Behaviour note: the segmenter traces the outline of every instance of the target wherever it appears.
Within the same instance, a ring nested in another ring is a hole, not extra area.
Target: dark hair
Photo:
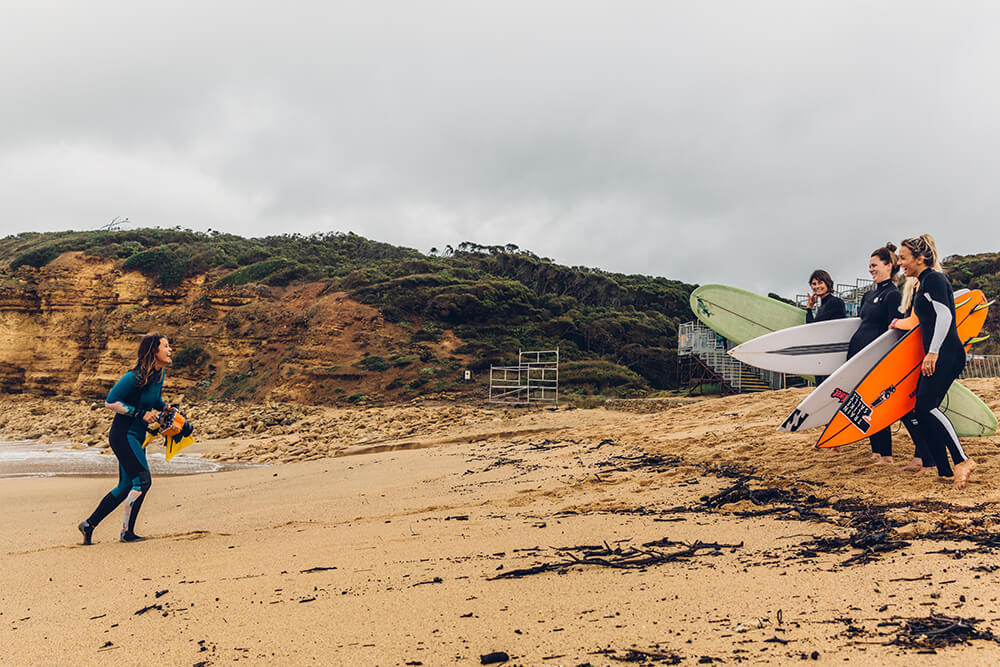
[[[810,285],[813,281],[818,280],[826,284],[828,291],[832,293],[833,291],[833,280],[829,273],[826,270],[818,269],[813,271],[809,279]]]
[[[895,252],[897,248],[893,243],[889,242],[886,245],[875,250],[871,253],[871,257],[878,257],[883,263],[891,266],[891,274],[893,275],[897,273],[899,266],[899,261]]]
[[[146,335],[140,341],[137,353],[137,362],[134,368],[132,369],[136,376],[140,387],[144,387],[152,382],[156,372],[155,363],[155,359],[159,346],[161,340],[166,337],[161,334],[153,332]]]

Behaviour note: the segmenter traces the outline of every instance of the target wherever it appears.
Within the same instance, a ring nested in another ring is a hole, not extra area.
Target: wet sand
[[[731,663],[996,664],[1000,659],[1000,610],[998,436],[965,440],[963,444],[980,465],[968,487],[959,493],[934,478],[896,472],[870,462],[867,444],[820,452],[811,448],[818,433],[784,434],[773,429],[802,397],[799,390],[675,405],[615,404],[619,409],[521,411],[421,405],[337,413],[316,409],[294,434],[273,434],[280,466],[155,479],[137,528],[152,539],[138,544],[117,543],[118,512],[97,529],[94,546],[81,547],[75,525],[106,491],[107,479],[0,479],[6,521],[0,524],[0,623],[6,661],[138,664],[155,660],[172,664],[480,664],[484,655],[521,665],[692,664]],[[221,437],[200,444],[201,452],[230,459],[262,443]],[[996,410],[1000,407],[1000,382],[982,379],[968,384]],[[924,632],[942,617],[960,621],[939,637]],[[913,445],[900,433],[893,440],[905,463]],[[285,439],[296,435],[315,451],[291,452]],[[328,438],[314,435],[331,423]]]

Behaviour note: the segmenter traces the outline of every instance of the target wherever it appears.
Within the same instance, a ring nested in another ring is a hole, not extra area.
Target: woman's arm
[[[133,372],[128,372],[114,385],[105,400],[105,408],[106,408],[118,414],[129,416],[139,416],[148,423],[156,419],[155,414],[148,411],[140,415],[137,414],[138,406],[133,405],[128,402],[130,396],[136,390],[138,383]]]
[[[120,378],[117,383],[113,386],[105,400],[105,408],[109,409],[118,414],[133,416],[136,410],[136,407],[127,402],[129,395],[133,393],[137,386],[137,381],[133,373],[129,372]]]

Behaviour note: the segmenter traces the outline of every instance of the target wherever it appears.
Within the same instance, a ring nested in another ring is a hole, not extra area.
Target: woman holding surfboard
[[[902,240],[899,256],[900,265],[906,275],[919,280],[919,287],[912,296],[912,309],[920,324],[925,354],[920,370],[921,374],[917,384],[915,408],[910,415],[924,467],[935,464],[940,477],[955,477],[954,487],[959,489],[965,486],[977,463],[965,455],[952,424],[938,408],[949,388],[962,372],[966,362],[965,350],[956,328],[954,296],[950,283],[942,272],[934,240],[929,234],[925,234],[918,237]],[[956,462],[954,474],[948,460],[948,450]],[[905,309],[911,304],[903,303]]]
[[[828,272],[822,269],[817,269],[811,274],[809,283],[813,293],[809,297],[806,310],[806,324],[810,323],[841,319],[846,318],[846,309],[843,301],[832,293],[833,287],[832,278]],[[826,380],[828,376],[816,376],[815,380],[817,385]],[[819,306],[814,316],[813,310],[818,302]]]
[[[894,280],[899,268],[899,260],[895,253],[897,247],[891,242],[871,253],[869,265],[869,272],[876,287],[864,295],[860,308],[861,323],[849,342],[847,358],[852,358],[868,345],[888,330],[891,322],[897,318],[902,296]],[[892,441],[890,428],[886,428],[870,436],[873,460],[878,463],[892,463]]]
[[[105,407],[115,412],[109,436],[110,445],[119,462],[119,483],[101,501],[93,513],[78,526],[83,536],[83,544],[91,545],[93,529],[124,500],[126,505],[120,542],[134,542],[144,539],[134,533],[135,522],[145,496],[151,485],[150,471],[142,444],[146,436],[147,426],[158,419],[158,411],[166,407],[161,395],[165,376],[164,368],[172,362],[172,350],[166,337],[154,333],[146,335],[140,342],[135,367],[123,375],[110,391],[105,402]]]

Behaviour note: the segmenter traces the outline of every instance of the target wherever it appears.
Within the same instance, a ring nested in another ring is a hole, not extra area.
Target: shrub
[[[290,267],[296,263],[287,259],[281,258],[279,259],[271,259],[254,263],[232,272],[218,280],[216,284],[219,286],[237,286],[259,281],[280,270]]]
[[[209,353],[199,346],[194,345],[192,346],[187,346],[174,353],[172,366],[178,368],[184,368],[186,367],[197,368],[202,366],[209,361],[210,357]]]
[[[599,393],[610,392],[617,395],[638,395],[648,390],[648,385],[642,377],[629,369],[608,361],[594,360],[563,363],[560,367],[559,385],[566,390],[578,389],[586,393]]]
[[[186,275],[189,259],[184,255],[173,248],[166,246],[160,246],[151,249],[139,252],[131,256],[123,263],[122,268],[127,271],[134,270],[155,278],[157,283],[165,287],[174,287],[180,284]]]
[[[30,266],[35,268],[39,268],[46,265],[63,252],[59,246],[53,245],[28,251],[19,255],[13,259],[9,267],[12,271],[22,266]]]
[[[390,368],[390,363],[380,356],[369,356],[354,364],[356,367],[375,372],[381,372]]]
[[[311,273],[310,269],[306,266],[297,262],[292,262],[290,265],[280,269],[268,276],[265,282],[269,285],[274,286],[284,286],[301,279],[308,277]]]
[[[430,341],[434,342],[439,341],[443,333],[443,329],[432,322],[427,322],[416,332],[412,335],[412,340],[417,341]]]

